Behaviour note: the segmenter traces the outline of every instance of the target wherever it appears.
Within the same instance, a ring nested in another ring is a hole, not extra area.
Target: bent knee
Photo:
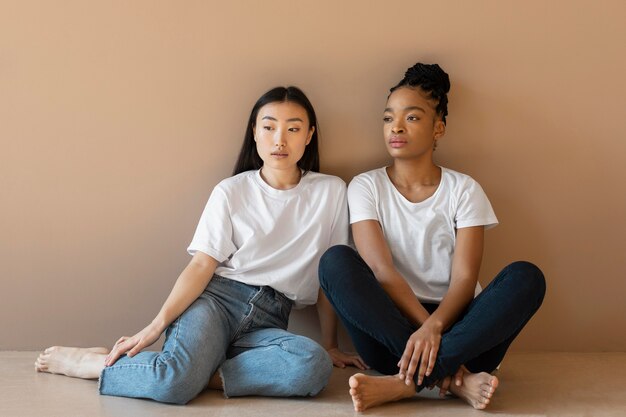
[[[327,385],[333,370],[333,365],[330,356],[324,348],[312,340],[302,337],[303,340],[298,341],[299,349],[299,357],[296,365],[292,368],[293,374],[290,383],[292,390],[292,395],[297,396],[316,396]]]
[[[323,289],[327,289],[330,284],[336,283],[339,278],[352,276],[350,274],[345,272],[350,269],[349,265],[360,259],[358,254],[352,247],[345,245],[338,245],[330,247],[320,258],[319,269],[319,277],[320,283]]]
[[[529,294],[536,296],[541,304],[546,291],[546,281],[543,272],[533,263],[526,261],[517,261],[510,264],[507,268],[512,276],[517,278],[522,286],[528,290]]]

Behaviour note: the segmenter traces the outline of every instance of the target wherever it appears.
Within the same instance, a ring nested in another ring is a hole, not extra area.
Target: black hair
[[[298,104],[306,110],[309,121],[309,128],[315,127],[311,140],[305,148],[303,156],[297,163],[298,167],[303,170],[305,175],[308,171],[319,172],[320,166],[318,146],[318,128],[316,115],[313,107],[306,95],[298,88],[294,86],[287,87],[276,87],[268,91],[259,98],[252,109],[246,129],[242,146],[236,163],[233,172],[233,176],[246,171],[259,169],[263,166],[263,162],[256,149],[256,144],[254,138],[254,129],[258,113],[261,107],[267,104],[277,102],[290,102]]]
[[[448,102],[447,94],[450,89],[450,83],[448,74],[437,64],[429,64],[417,63],[407,70],[403,79],[395,86],[390,89],[390,95],[397,89],[404,87],[419,87],[433,99],[437,101],[436,112],[442,119],[445,125],[448,112],[447,106]]]

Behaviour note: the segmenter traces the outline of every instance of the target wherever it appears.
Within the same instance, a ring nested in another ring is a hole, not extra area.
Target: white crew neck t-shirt
[[[214,189],[203,212],[188,251],[192,255],[197,251],[203,252],[221,262],[214,273],[221,276],[255,286],[270,286],[294,301],[296,307],[313,304],[317,301],[319,285],[318,276],[318,266],[320,257],[330,246],[348,243],[348,215],[345,183],[338,177],[312,172],[303,175],[298,185],[290,190],[276,190],[264,182],[258,170],[245,172],[221,181]]]
[[[351,224],[366,220],[377,220],[381,226],[395,266],[409,284],[418,299],[423,302],[440,303],[449,287],[451,278],[451,267],[456,237],[456,229],[481,225],[487,228],[497,225],[498,221],[488,199],[480,185],[469,176],[443,167],[441,181],[434,195],[421,202],[411,203],[395,188],[384,167],[358,175],[351,182],[348,188],[348,199]]]

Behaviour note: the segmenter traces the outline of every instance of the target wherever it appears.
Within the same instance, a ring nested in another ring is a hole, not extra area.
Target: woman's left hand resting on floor
[[[203,292],[210,281],[218,264],[217,260],[199,251],[197,251],[189,263],[179,276],[172,290],[155,319],[141,331],[131,337],[123,337],[118,340],[105,360],[105,366],[111,366],[125,353],[131,358],[145,348],[155,343],[168,326],[186,310]]]
[[[333,365],[339,368],[344,368],[347,366],[353,366],[363,370],[369,369],[369,368],[362,359],[359,355],[342,352],[339,348],[335,347],[327,350],[333,362]]]

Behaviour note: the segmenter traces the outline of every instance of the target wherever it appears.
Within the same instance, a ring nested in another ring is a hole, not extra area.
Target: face
[[[274,102],[265,105],[259,109],[254,128],[254,135],[257,151],[264,163],[264,167],[283,170],[295,169],[298,161],[302,158],[306,147],[310,142],[315,128],[309,125],[309,121],[306,110],[297,103],[287,102]]]
[[[410,158],[431,157],[435,141],[441,138],[445,132],[445,125],[435,111],[436,103],[432,100],[419,88],[408,88],[404,87],[396,90],[389,96],[383,118],[384,126],[384,137],[387,149],[391,156],[395,158]]]

